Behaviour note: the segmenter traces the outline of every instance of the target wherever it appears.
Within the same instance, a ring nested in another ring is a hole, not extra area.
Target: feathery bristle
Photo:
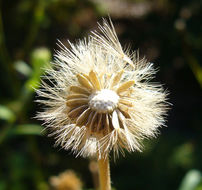
[[[79,42],[75,45],[70,42],[71,50],[68,49],[60,42],[61,51],[58,51],[55,56],[54,67],[47,71],[48,75],[47,78],[51,86],[42,80],[41,89],[36,92],[42,98],[37,101],[44,104],[46,108],[36,116],[40,119],[44,120],[46,125],[52,129],[52,134],[56,140],[56,145],[60,145],[65,149],[70,149],[78,155],[89,156],[99,153],[99,158],[103,158],[111,151],[117,154],[125,149],[129,151],[141,151],[141,143],[144,138],[155,137],[158,132],[158,128],[164,124],[164,118],[167,110],[166,93],[159,84],[153,84],[149,82],[157,71],[153,68],[153,64],[149,63],[144,59],[140,59],[137,52],[132,53],[131,56],[123,51],[111,21],[109,25],[105,19],[103,25],[99,25],[100,32],[93,32],[89,38]]]

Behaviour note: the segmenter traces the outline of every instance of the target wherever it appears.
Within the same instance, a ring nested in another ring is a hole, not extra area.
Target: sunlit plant
[[[38,118],[45,121],[44,123],[51,132],[50,135],[55,137],[55,143],[66,150],[71,150],[76,156],[80,155],[85,157],[92,156],[97,156],[99,166],[101,190],[107,190],[111,189],[110,181],[109,162],[109,153],[113,151],[115,158],[120,152],[124,154],[124,149],[130,152],[142,150],[142,140],[145,138],[155,137],[158,133],[158,128],[164,124],[164,118],[167,108],[166,98],[167,94],[160,84],[150,82],[156,72],[152,63],[147,62],[144,58],[140,59],[138,52],[124,51],[121,46],[112,23],[104,20],[102,25],[99,25],[99,32],[95,31],[86,39],[80,41],[76,44],[69,43],[70,49],[66,48],[62,43],[59,43],[60,51],[56,51],[53,67],[47,70],[47,74],[42,81],[40,90],[37,90],[39,102],[45,105],[44,110],[36,115]]]

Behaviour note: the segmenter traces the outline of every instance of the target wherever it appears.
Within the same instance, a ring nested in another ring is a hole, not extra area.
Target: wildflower
[[[52,187],[54,187],[55,190],[81,190],[82,188],[82,184],[81,180],[77,177],[74,171],[70,170],[66,170],[66,171],[62,173],[57,176],[52,176],[50,179],[50,183]]]
[[[164,124],[164,116],[166,113],[166,94],[161,85],[150,82],[156,72],[152,63],[147,62],[144,58],[140,60],[138,52],[134,52],[124,51],[121,46],[112,23],[108,23],[104,20],[103,25],[99,25],[100,32],[93,32],[87,39],[81,40],[75,45],[69,42],[71,49],[67,49],[62,43],[59,43],[61,50],[56,52],[53,68],[47,70],[47,74],[42,82],[42,88],[36,92],[41,98],[38,102],[43,103],[46,107],[37,117],[45,121],[45,123],[52,131],[50,135],[55,137],[56,145],[60,145],[67,150],[71,150],[78,155],[87,156],[91,156],[98,154],[99,159],[105,158],[111,150],[117,155],[120,150],[123,154],[124,149],[131,151],[141,151],[141,143],[144,138],[155,137],[158,132],[158,128]]]

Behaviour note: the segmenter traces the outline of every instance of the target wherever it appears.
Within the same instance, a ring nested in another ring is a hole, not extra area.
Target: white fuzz
[[[61,50],[56,53],[53,68],[47,69],[47,74],[41,84],[41,89],[37,91],[39,98],[37,101],[41,103],[45,106],[43,111],[37,114],[38,118],[45,121],[44,124],[52,131],[50,135],[55,137],[56,145],[61,145],[64,149],[71,150],[78,155],[87,156],[91,156],[97,154],[101,158],[105,157],[112,150],[117,155],[119,151],[123,153],[124,149],[131,151],[141,151],[141,143],[144,138],[155,137],[158,132],[158,128],[164,124],[164,119],[167,109],[166,94],[161,85],[148,82],[153,79],[156,72],[151,63],[149,63],[144,59],[140,59],[137,52],[129,53],[124,51],[121,46],[112,23],[108,24],[104,19],[103,25],[99,25],[100,32],[94,32],[89,38],[79,42],[75,45],[69,42],[71,49],[67,49],[62,43],[59,43]]]
[[[103,90],[95,92],[95,93],[89,96],[89,107],[93,110],[97,111],[99,113],[110,113],[117,107],[118,103],[119,97],[114,91],[106,89],[103,89]]]

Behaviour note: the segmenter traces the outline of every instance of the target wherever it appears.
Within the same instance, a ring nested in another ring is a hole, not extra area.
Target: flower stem
[[[101,190],[111,190],[111,186],[110,173],[109,162],[109,158],[107,157],[108,158],[103,159],[105,158],[98,159],[99,173],[100,189]]]

